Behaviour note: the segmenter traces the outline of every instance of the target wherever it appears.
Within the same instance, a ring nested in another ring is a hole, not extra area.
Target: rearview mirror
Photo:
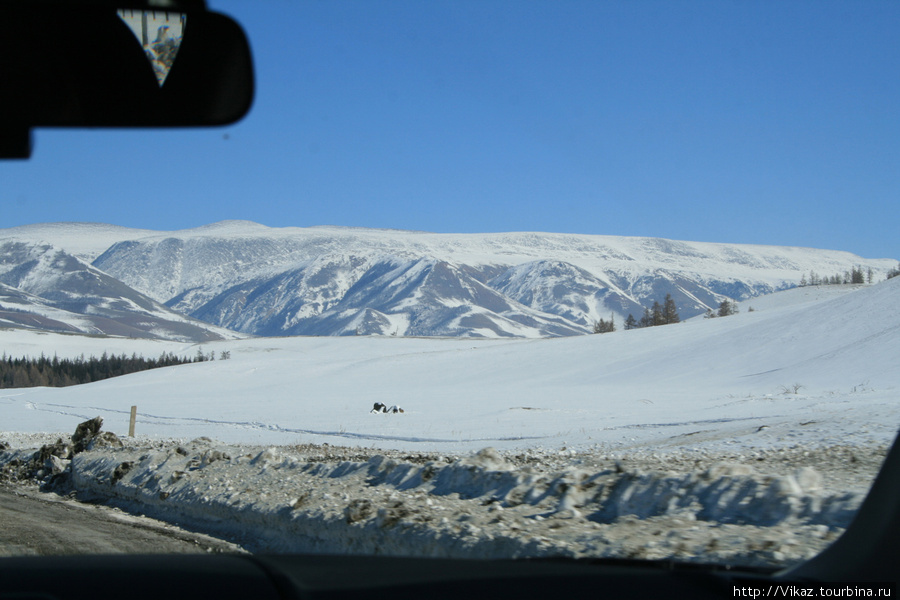
[[[0,3],[0,149],[0,157],[27,157],[30,153],[30,130],[35,127],[170,127],[227,125],[240,119],[249,111],[253,96],[253,75],[249,44],[240,26],[229,18],[192,4],[165,11],[146,6],[119,8],[108,4],[25,0],[13,3]]]

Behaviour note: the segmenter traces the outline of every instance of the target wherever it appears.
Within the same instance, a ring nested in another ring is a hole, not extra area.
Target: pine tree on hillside
[[[613,332],[615,331],[614,316],[611,315],[609,322],[601,318],[600,320],[596,322],[593,329],[593,333],[598,334]]]
[[[654,323],[653,321],[653,317],[649,309],[645,307],[644,312],[641,318],[638,323],[639,328],[652,327]]]
[[[630,313],[624,324],[625,330],[629,330],[637,328],[639,327],[637,320]]]
[[[724,299],[720,304],[718,309],[717,316],[722,317],[729,316],[735,314],[737,310],[736,304],[728,299]]]
[[[667,294],[664,303],[663,312],[664,324],[671,324],[680,322],[680,318],[678,314],[676,305],[670,294]]]
[[[651,308],[652,322],[652,326],[659,326],[665,324],[665,318],[663,308],[656,300]]]

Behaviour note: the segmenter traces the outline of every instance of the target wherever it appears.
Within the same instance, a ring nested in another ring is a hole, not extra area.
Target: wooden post
[[[134,437],[135,427],[136,418],[137,406],[131,406],[129,429],[128,437]]]

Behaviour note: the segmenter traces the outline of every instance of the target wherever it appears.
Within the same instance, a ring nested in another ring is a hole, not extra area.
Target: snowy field
[[[374,337],[266,338],[207,343],[203,353],[229,351],[232,358],[139,373],[78,387],[1,390],[2,430],[20,432],[72,432],[78,422],[100,415],[107,430],[126,434],[130,405],[138,406],[137,433],[178,439],[205,436],[225,442],[264,444],[324,443],[408,450],[467,452],[490,446],[500,449],[526,448],[613,449],[683,446],[760,448],[772,445],[889,442],[900,425],[900,403],[895,399],[900,381],[900,311],[900,279],[869,287],[800,288],[750,301],[739,314],[725,318],[695,319],[677,325],[570,338],[527,340],[477,340]],[[192,357],[199,347],[173,343],[0,331],[1,350],[10,356],[91,356],[109,352],[157,356],[165,350]],[[370,415],[374,402],[404,407],[404,414]]]
[[[143,512],[219,528],[253,550],[348,551],[458,556],[613,555],[729,560],[771,564],[800,559],[821,548],[846,526],[900,423],[900,310],[899,278],[872,286],[801,288],[750,301],[734,316],[584,337],[510,341],[372,337],[247,339],[203,345],[203,353],[229,351],[232,358],[139,373],[76,387],[0,390],[0,438],[15,447],[34,447],[56,435],[71,435],[79,422],[101,415],[105,429],[124,436],[131,404],[138,406],[137,439],[124,449],[86,452],[74,458],[78,488],[140,505]],[[9,356],[119,353],[195,355],[198,347],[166,343],[1,331],[2,350]],[[403,406],[403,414],[370,414],[374,402]]]

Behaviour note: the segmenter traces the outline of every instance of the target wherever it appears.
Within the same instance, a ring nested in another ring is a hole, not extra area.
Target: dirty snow
[[[312,445],[269,447],[229,446],[204,438],[181,444],[169,443],[78,454],[73,460],[74,484],[83,496],[107,498],[141,513],[214,533],[255,552],[348,553],[487,558],[538,556],[625,556],[635,558],[671,558],[772,566],[809,557],[836,538],[849,522],[863,498],[863,492],[826,490],[821,473],[807,463],[853,468],[862,484],[876,470],[883,448],[834,448],[813,453],[770,449],[744,456],[684,455],[661,457],[635,455],[624,458],[588,453],[563,457],[549,451],[499,452],[491,447],[463,457]],[[706,468],[699,465],[709,459],[718,460]]]

